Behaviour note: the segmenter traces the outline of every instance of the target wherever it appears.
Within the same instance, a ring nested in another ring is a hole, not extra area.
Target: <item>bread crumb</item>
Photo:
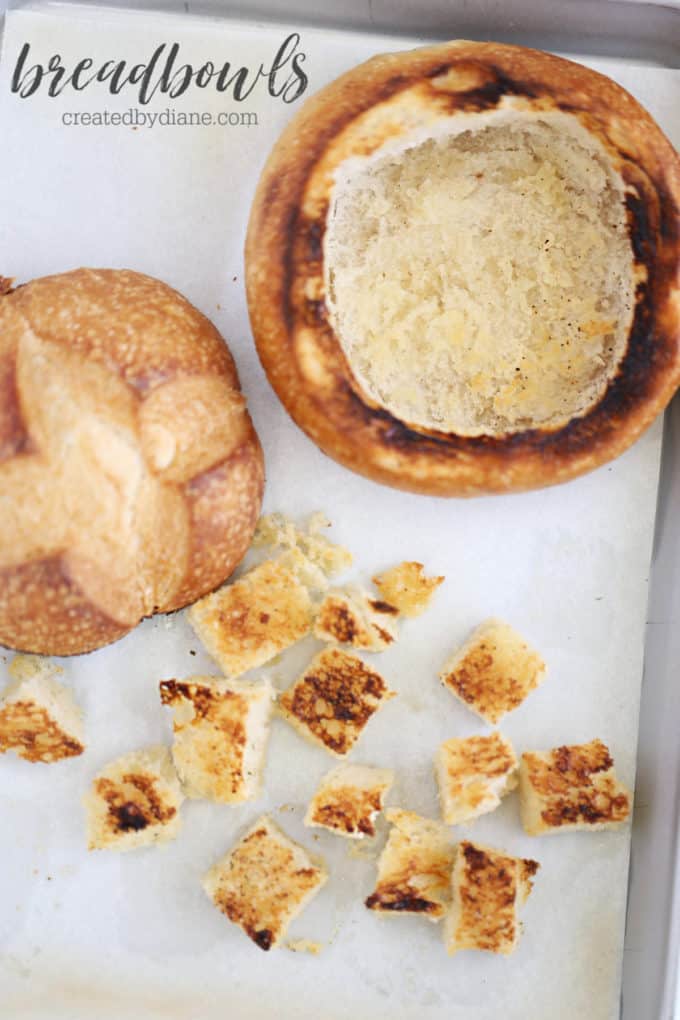
[[[258,523],[253,541],[254,547],[265,546],[282,547],[289,550],[298,549],[328,577],[335,576],[347,570],[352,565],[353,557],[347,549],[332,542],[320,533],[330,526],[330,522],[322,512],[316,512],[309,517],[306,528],[300,528],[288,517],[281,513],[276,512],[261,517]]]
[[[445,580],[444,576],[425,577],[423,564],[415,561],[405,561],[373,578],[374,583],[385,601],[395,606],[401,615],[412,618],[421,615],[428,607],[437,588]]]
[[[308,940],[309,939],[298,939],[285,942],[284,947],[294,952],[304,952],[316,956],[320,954],[324,947],[322,943]]]

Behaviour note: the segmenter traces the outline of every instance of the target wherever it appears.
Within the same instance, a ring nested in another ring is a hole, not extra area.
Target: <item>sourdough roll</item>
[[[243,557],[255,529],[263,488],[262,452],[247,411],[231,353],[213,325],[182,296],[158,280],[127,270],[80,270],[38,279],[0,296],[0,643],[26,651],[63,655],[83,653],[123,636],[146,615],[178,609],[221,584]]]
[[[538,51],[493,43],[457,42],[372,58],[310,98],[277,142],[264,169],[252,208],[246,247],[246,275],[251,322],[261,359],[275,389],[298,424],[332,457],[380,482],[421,492],[452,496],[532,488],[569,479],[614,457],[634,441],[671,398],[680,381],[680,164],[675,151],[649,115],[614,81],[575,63]]]

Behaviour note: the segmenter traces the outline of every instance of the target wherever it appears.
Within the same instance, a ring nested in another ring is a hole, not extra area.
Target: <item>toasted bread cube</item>
[[[188,612],[189,621],[208,652],[226,674],[233,677],[265,663],[282,651],[302,638],[309,632],[313,621],[313,608],[308,586],[315,568],[294,550],[275,560],[268,560],[246,573],[238,580],[197,601]]]
[[[239,802],[254,798],[259,793],[273,703],[273,689],[269,681],[249,683],[208,676],[194,676],[182,681],[172,679],[160,682],[161,703],[173,708],[174,740],[172,750],[173,760],[186,796],[193,798],[205,798],[224,803]]]
[[[602,741],[596,739],[587,744],[566,746],[543,752],[527,752],[522,755],[519,774],[521,821],[529,836],[576,830],[586,831],[615,829],[628,818],[631,807],[631,793],[616,777],[613,760],[607,747]]]
[[[317,612],[313,634],[320,640],[350,645],[355,648],[378,652],[388,647],[397,638],[396,617],[399,613],[395,607],[386,602],[371,598],[369,594],[358,590],[336,590],[328,593],[323,600]]]
[[[279,698],[278,707],[280,714],[304,736],[337,757],[342,757],[349,753],[372,715],[394,694],[387,686],[383,678],[358,657],[330,646],[318,654],[299,678]]]
[[[394,782],[394,774],[391,770],[344,763],[325,776],[309,806],[305,819],[305,825],[311,827],[322,827],[341,836],[357,839],[375,835],[375,818],[383,810],[384,798]]]
[[[452,902],[445,920],[444,937],[447,949],[450,955],[464,949],[484,950],[503,955],[509,955],[516,949],[521,931],[521,925],[518,919],[518,909],[523,905],[532,889],[532,880],[539,867],[536,861],[513,857],[481,845],[463,841],[457,847],[452,876]]]
[[[328,876],[323,862],[313,857],[300,845],[289,838],[265,815],[260,818],[231,850],[208,871],[203,880],[203,887],[215,905],[234,923],[238,925],[263,951],[278,946],[291,923],[326,882]]]
[[[353,560],[352,554],[345,548],[330,541],[321,532],[331,525],[323,513],[318,512],[311,515],[305,529],[298,528],[291,519],[280,513],[273,513],[262,516],[258,522],[253,541],[255,547],[267,545],[299,550],[303,554],[328,577],[347,571]]]
[[[406,561],[374,577],[373,582],[386,602],[396,607],[401,615],[408,617],[416,617],[422,614],[428,607],[436,588],[445,580],[444,576],[425,577],[423,564],[415,561]]]
[[[496,731],[492,734],[450,739],[440,746],[435,759],[435,770],[444,822],[451,825],[469,821],[493,810],[500,805],[502,797],[516,788],[518,763],[511,742]]]
[[[12,751],[29,762],[51,763],[82,754],[84,750],[84,736],[83,717],[71,691],[58,682],[56,676],[64,672],[61,668],[39,656],[19,655],[12,660],[8,670],[12,679],[0,696],[0,753]]]
[[[490,619],[478,627],[464,645],[446,662],[440,675],[441,682],[469,708],[490,724],[495,725],[507,713],[519,707],[525,699],[544,679],[546,668],[542,659],[513,628],[499,620]]]
[[[448,830],[440,823],[405,810],[394,809],[387,812],[386,817],[392,825],[387,842],[379,859],[376,888],[364,903],[369,909],[388,914],[419,914],[435,922],[443,917],[450,902],[450,884],[454,850]]]
[[[145,846],[163,843],[176,837],[180,827],[179,809],[184,798],[169,750],[163,746],[156,746],[129,753],[112,762],[95,776],[90,790],[84,799],[87,815],[88,849],[109,849],[126,851]]]

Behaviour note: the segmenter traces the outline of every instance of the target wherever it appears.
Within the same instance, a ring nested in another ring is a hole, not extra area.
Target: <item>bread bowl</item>
[[[628,447],[662,410],[680,384],[680,172],[678,156],[654,121],[627,92],[603,75],[547,53],[507,45],[459,41],[374,58],[331,83],[306,102],[279,138],[263,170],[252,207],[246,243],[246,278],[251,322],[258,351],[271,383],[293,418],[328,455],[376,481],[417,492],[455,496],[529,489],[565,481],[610,460]]]
[[[248,549],[260,508],[263,485],[263,454],[245,406],[232,356],[215,326],[183,297],[162,282],[132,271],[82,269],[29,282],[0,297],[0,643],[25,651],[62,655],[85,652],[121,637],[147,615],[178,609],[223,583]]]

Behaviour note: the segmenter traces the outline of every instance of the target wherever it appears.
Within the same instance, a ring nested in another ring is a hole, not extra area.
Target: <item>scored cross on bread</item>
[[[158,281],[129,271],[80,270],[34,281],[0,297],[0,642],[23,650],[57,654],[82,653],[121,636],[147,614],[179,608],[223,582],[245,553],[256,523],[263,483],[261,450],[248,415],[231,355],[214,326],[175,291]]]

